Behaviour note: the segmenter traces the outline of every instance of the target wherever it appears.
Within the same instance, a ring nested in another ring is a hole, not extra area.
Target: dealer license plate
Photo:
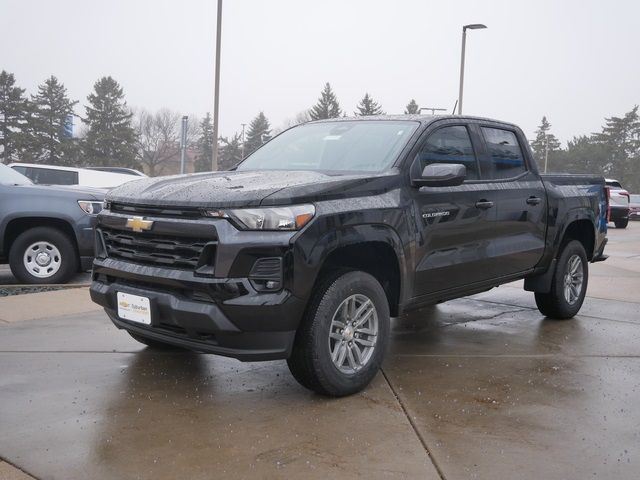
[[[151,315],[150,302],[149,298],[125,293],[121,292],[117,292],[118,311],[118,315],[120,318],[148,325],[151,324]]]

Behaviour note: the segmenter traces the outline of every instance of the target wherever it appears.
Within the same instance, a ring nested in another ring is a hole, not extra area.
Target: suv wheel
[[[568,319],[576,315],[582,306],[586,292],[588,280],[588,263],[583,245],[574,240],[567,243],[562,250],[558,259],[552,282],[550,293],[535,293],[536,304],[540,312],[551,319]]]
[[[9,261],[12,273],[21,282],[31,284],[48,284],[65,283],[77,272],[79,264],[73,241],[64,233],[54,228],[48,227],[35,227],[20,234],[12,244],[9,254]]]
[[[384,356],[388,341],[390,320],[389,307],[386,295],[380,283],[371,275],[360,271],[337,271],[325,277],[311,300],[306,314],[298,330],[288,366],[295,379],[304,386],[318,393],[331,396],[343,396],[355,393],[366,387],[378,372]]]
[[[625,229],[628,225],[628,219],[624,219],[622,220],[618,220],[614,221],[615,226],[616,228]]]

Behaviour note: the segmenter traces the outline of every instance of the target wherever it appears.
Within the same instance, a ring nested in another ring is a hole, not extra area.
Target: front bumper
[[[164,273],[164,277],[145,275],[149,273],[159,275],[158,268],[127,265],[121,262],[108,259],[94,262],[93,280],[90,290],[92,300],[103,307],[114,324],[118,327],[149,338],[196,351],[232,357],[244,361],[257,361],[289,358],[298,323],[304,308],[304,303],[286,291],[268,294],[252,291],[250,282],[245,279],[227,279],[202,283],[195,290],[186,280],[180,289],[158,283],[157,280],[167,280],[171,283],[180,282]],[[117,291],[150,298],[151,325],[144,325],[119,318],[117,312]],[[208,291],[220,291],[232,284],[244,285],[243,295],[225,300],[213,301],[201,292]],[[144,272],[149,268],[153,272]]]
[[[211,234],[217,243],[210,258],[216,257],[210,268],[176,268],[171,265],[151,265],[118,256],[110,256],[102,232],[103,227],[123,231],[124,216],[111,215],[102,219],[97,229],[97,243],[90,291],[92,300],[102,306],[116,326],[141,336],[200,352],[212,353],[249,361],[283,359],[289,357],[297,328],[304,312],[305,302],[293,294],[291,274],[285,274],[280,288],[276,291],[266,291],[256,284],[251,275],[253,265],[257,258],[278,256],[286,260],[290,252],[290,236],[275,231],[270,235],[249,235],[234,229],[224,220],[217,222],[157,218],[152,231],[145,236],[145,240],[170,233],[174,236],[182,236]],[[149,298],[151,310],[151,325],[146,325],[123,319],[118,316],[117,292],[128,293]]]

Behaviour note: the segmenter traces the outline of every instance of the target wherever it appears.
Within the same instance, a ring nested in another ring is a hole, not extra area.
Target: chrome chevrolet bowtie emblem
[[[127,219],[126,227],[131,229],[135,232],[139,232],[146,231],[150,230],[152,227],[154,222],[150,220],[146,220],[142,217],[135,216],[135,217]]]

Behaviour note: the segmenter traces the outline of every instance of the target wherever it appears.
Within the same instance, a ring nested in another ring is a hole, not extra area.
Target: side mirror
[[[466,167],[461,164],[452,164],[434,163],[426,166],[419,177],[412,179],[412,185],[417,187],[428,186],[432,187],[455,186],[461,185],[464,181],[466,177]]]

